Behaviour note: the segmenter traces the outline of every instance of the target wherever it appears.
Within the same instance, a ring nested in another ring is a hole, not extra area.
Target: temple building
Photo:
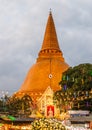
[[[59,85],[59,81],[60,83],[62,77],[62,73],[69,68],[69,66],[65,61],[62,51],[60,49],[57,36],[55,27],[53,17],[51,12],[50,10],[49,16],[47,22],[46,28],[42,45],[41,50],[39,52],[38,57],[35,64],[31,67],[26,77],[24,82],[17,93],[17,95],[27,94],[31,96],[33,100],[37,101],[39,105],[42,109],[42,103],[43,104],[45,103],[43,106],[43,107],[46,106],[46,96],[50,101],[52,99],[52,95],[54,91],[60,90],[61,86]],[[44,101],[42,100],[40,99],[44,99]],[[52,105],[52,103],[48,105]],[[51,91],[51,96],[50,94]],[[43,103],[41,102],[45,102]]]

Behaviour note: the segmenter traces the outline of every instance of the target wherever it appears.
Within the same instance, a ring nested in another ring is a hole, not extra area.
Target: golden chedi
[[[59,82],[61,81],[62,73],[63,72],[68,69],[69,66],[65,61],[63,57],[62,51],[60,49],[58,42],[57,36],[53,19],[51,11],[48,18],[48,19],[45,33],[44,38],[42,45],[42,47],[38,55],[37,61],[36,62],[30,69],[28,73],[24,82],[21,87],[17,93],[19,95],[24,94],[22,95],[26,94],[30,95],[34,100],[37,100],[41,96],[48,86],[50,86],[53,91],[61,90],[60,89]]]

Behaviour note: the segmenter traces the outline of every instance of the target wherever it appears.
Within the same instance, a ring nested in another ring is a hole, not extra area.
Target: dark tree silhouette
[[[56,92],[55,91],[54,98],[55,99],[58,101],[59,107],[61,107],[65,109],[77,109],[88,110],[92,111],[92,64],[86,63],[85,64],[81,64],[77,66],[73,67],[71,67],[66,71],[63,73],[62,78],[62,79],[59,84],[61,85],[61,90]]]

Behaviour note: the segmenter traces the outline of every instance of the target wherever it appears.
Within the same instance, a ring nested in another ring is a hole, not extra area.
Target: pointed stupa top
[[[50,11],[47,23],[46,28],[46,29],[43,42],[41,50],[50,49],[55,49],[60,50],[57,37],[56,31],[53,19],[51,11]]]
[[[43,58],[47,59],[45,58],[50,58],[54,57],[57,58],[55,57],[62,59],[60,60],[64,61],[63,55],[61,50],[60,49],[57,36],[54,22],[52,15],[52,13],[50,9],[49,17],[48,18],[46,27],[43,41],[41,51],[40,49],[39,55],[37,59],[37,61],[42,60],[43,60]]]

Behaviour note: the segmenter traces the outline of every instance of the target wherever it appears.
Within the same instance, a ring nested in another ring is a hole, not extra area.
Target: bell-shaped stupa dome
[[[47,88],[49,85],[53,91],[61,90],[60,89],[59,82],[61,81],[62,73],[66,70],[67,70],[69,66],[65,61],[63,57],[63,54],[61,50],[60,49],[58,41],[55,27],[52,15],[52,13],[50,12],[47,23],[45,33],[44,38],[41,49],[38,55],[37,61],[36,62],[30,69],[24,82],[17,93],[20,94],[29,94],[32,98],[36,98],[36,99],[40,97]]]

